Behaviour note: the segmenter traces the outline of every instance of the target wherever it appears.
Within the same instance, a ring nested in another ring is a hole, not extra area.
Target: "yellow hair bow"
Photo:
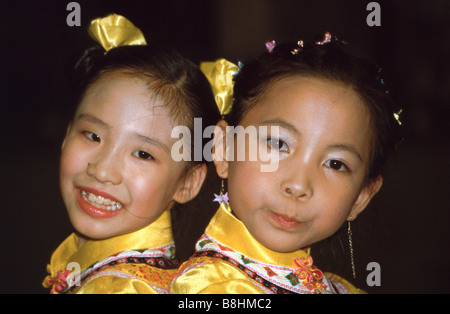
[[[98,18],[91,21],[91,24],[88,30],[89,35],[95,40],[104,48],[106,52],[113,48],[121,46],[142,45],[147,45],[145,38],[140,29],[133,25],[133,23],[121,15],[111,14],[103,18]]]
[[[231,110],[233,103],[233,91],[234,83],[233,79],[234,75],[239,71],[239,67],[231,62],[230,62],[225,59],[220,59],[214,62],[203,62],[200,64],[200,68],[208,80],[212,88],[213,93],[221,115],[223,116],[228,114]]]

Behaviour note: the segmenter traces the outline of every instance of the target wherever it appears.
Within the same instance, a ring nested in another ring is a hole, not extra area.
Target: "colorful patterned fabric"
[[[80,249],[78,246],[79,238],[74,232],[52,254],[51,261],[47,268],[49,274],[43,282],[43,287],[51,288],[50,293],[168,293],[170,285],[179,265],[175,255],[175,246],[172,235],[170,214],[167,210],[152,224],[135,232],[103,240],[89,240]]]
[[[249,233],[244,224],[233,215],[230,207],[222,203],[218,211],[197,243],[194,255],[180,267],[179,271],[171,286],[171,293],[178,294],[203,293],[288,294],[359,293],[363,292],[336,275],[324,273],[315,267],[311,256],[304,250],[288,253],[283,253],[272,251],[262,245]]]

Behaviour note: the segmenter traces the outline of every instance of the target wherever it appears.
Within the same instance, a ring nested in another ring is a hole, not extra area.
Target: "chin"
[[[97,240],[101,240],[115,236],[108,229],[104,230],[106,227],[101,224],[99,225],[95,222],[93,222],[88,219],[82,219],[86,217],[76,217],[79,215],[72,215],[68,214],[72,225],[78,235],[86,239]]]
[[[289,253],[294,252],[299,250],[304,246],[299,246],[299,244],[297,241],[295,244],[288,241],[284,241],[281,237],[274,236],[274,237],[269,239],[265,239],[262,241],[258,240],[259,242],[267,248],[273,251],[281,253]]]

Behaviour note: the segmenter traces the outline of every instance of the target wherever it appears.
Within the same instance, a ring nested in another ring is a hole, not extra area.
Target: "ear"
[[[192,166],[188,171],[181,185],[176,192],[173,199],[180,204],[185,203],[195,198],[199,192],[202,186],[207,174],[207,167],[205,163],[201,163],[203,164]]]
[[[354,221],[359,214],[364,211],[364,210],[370,202],[372,198],[376,195],[381,188],[382,184],[383,184],[383,180],[382,176],[378,176],[378,177],[363,188],[360,193],[351,210],[347,219],[349,221]]]
[[[228,177],[228,168],[229,164],[226,158],[226,140],[227,136],[226,131],[226,127],[230,125],[224,120],[220,120],[217,124],[214,134],[213,157],[213,161],[216,167],[216,171],[220,178],[225,179]]]
[[[70,122],[67,128],[65,136],[61,146],[61,152],[64,149],[66,142],[68,138],[69,133],[71,128],[71,124]]]

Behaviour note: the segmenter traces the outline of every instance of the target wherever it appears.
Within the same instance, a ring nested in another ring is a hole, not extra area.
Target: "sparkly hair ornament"
[[[379,67],[378,70],[378,74],[376,78],[379,83],[384,88],[385,88],[385,84],[386,85],[384,80],[382,77],[382,73],[383,71],[381,67]],[[398,125],[402,126],[402,123],[400,119],[400,115],[402,114],[403,110],[404,109],[399,109],[398,111],[393,113],[393,115],[398,124]],[[384,89],[385,94],[389,94],[390,93],[389,89]]]
[[[213,94],[221,115],[223,117],[230,112],[233,104],[233,97],[234,77],[242,66],[242,63],[239,63],[239,66],[223,58],[213,62],[203,62],[199,65],[201,70],[208,80],[211,86]]]
[[[296,55],[300,52],[300,49],[304,47],[304,42],[301,40],[300,39],[297,43],[298,48],[293,49],[291,52],[291,54]]]
[[[327,31],[324,35],[324,39],[321,41],[316,41],[316,45],[323,45],[327,43],[330,43],[332,40],[333,36],[328,32]]]
[[[318,45],[324,45],[331,42],[336,41],[340,42],[342,44],[346,45],[347,43],[346,41],[340,40],[337,37],[337,36],[330,34],[332,33],[326,32],[322,41],[316,41],[315,44]]]
[[[123,46],[131,46],[136,45],[140,46],[147,45],[145,38],[140,29],[133,25],[133,23],[121,15],[111,14],[103,18],[99,18],[92,20],[88,30],[89,35],[105,49],[105,54],[110,50],[116,47]]]
[[[270,41],[269,41],[265,43],[266,48],[269,53],[272,53],[274,48],[275,48],[276,44],[276,41],[274,40]]]

